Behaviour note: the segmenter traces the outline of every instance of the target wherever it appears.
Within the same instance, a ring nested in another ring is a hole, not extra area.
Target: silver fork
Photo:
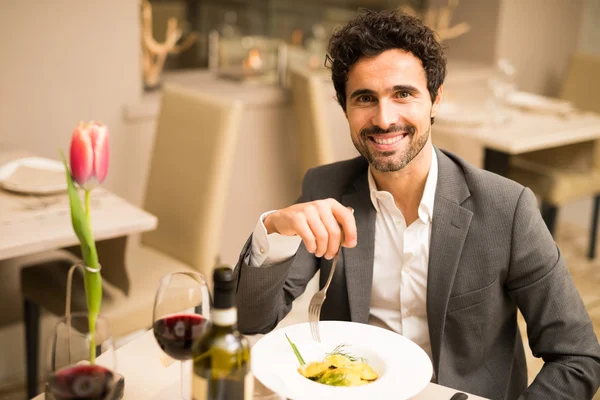
[[[340,243],[338,250],[333,259],[331,269],[325,286],[312,296],[309,306],[309,322],[311,330],[312,339],[320,343],[319,325],[320,315],[322,306],[326,298],[326,292],[329,287],[333,277],[344,240],[344,234],[341,230]],[[349,209],[354,212],[352,208]]]

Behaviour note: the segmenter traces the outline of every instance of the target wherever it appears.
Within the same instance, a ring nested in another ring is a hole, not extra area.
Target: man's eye
[[[399,91],[401,92],[397,92],[397,97],[402,98],[408,98],[410,95],[410,93],[406,91]]]
[[[372,102],[373,100],[373,96],[369,95],[362,95],[357,98],[358,102],[363,103],[367,102]]]

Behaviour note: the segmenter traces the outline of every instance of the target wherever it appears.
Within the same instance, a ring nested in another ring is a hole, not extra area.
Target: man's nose
[[[397,110],[390,104],[386,101],[380,101],[377,108],[376,113],[373,118],[372,124],[379,127],[384,130],[388,130],[390,126],[395,125],[398,119]]]

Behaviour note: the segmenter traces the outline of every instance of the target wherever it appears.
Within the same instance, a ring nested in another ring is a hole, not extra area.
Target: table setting
[[[301,323],[274,330],[258,339],[251,349],[251,368],[254,379],[254,391],[251,399],[261,400],[308,399],[345,399],[386,398],[423,400],[428,399],[483,399],[468,393],[463,397],[451,397],[464,392],[431,383],[432,369],[431,363],[425,352],[415,344],[402,336],[384,329],[368,325],[342,321],[320,321],[321,344],[312,338],[309,322]],[[172,321],[187,316],[192,320],[209,322],[210,317],[203,317],[199,312],[206,314],[209,307],[202,306],[205,281],[199,274],[192,276],[166,276],[157,286],[157,305],[152,328],[116,351],[110,344],[97,358],[96,364],[124,377],[123,386],[111,392],[111,397],[94,397],[108,400],[121,399],[139,399],[160,400],[184,398],[190,399],[193,352],[189,338],[206,329],[200,324],[171,324],[171,347],[165,346],[164,334],[168,319],[161,317],[161,313],[172,309],[176,303],[180,311],[168,316]],[[288,339],[296,345],[305,362],[318,361],[341,344],[345,345],[345,353],[366,359],[378,376],[374,382],[356,387],[335,387],[309,380],[298,372],[299,363]],[[175,294],[174,288],[182,289],[188,295]],[[50,399],[42,394],[35,400]],[[117,385],[118,381],[113,378],[112,383]]]
[[[273,330],[265,335],[257,335],[257,341],[251,335],[244,338],[253,342],[250,353],[250,370],[248,374],[253,381],[252,395],[243,399],[263,400],[306,399],[362,399],[366,398],[423,399],[482,399],[476,396],[431,383],[433,368],[428,356],[419,346],[397,333],[370,325],[344,321],[321,321],[317,322],[318,338],[308,321]],[[91,370],[85,356],[90,349],[89,341],[79,355],[80,361],[49,373],[46,383],[48,392],[35,400],[73,398],[56,396],[51,391],[56,387],[57,375],[62,378],[59,388],[64,391],[66,385],[97,391],[95,396],[74,398],[111,400],[122,399],[198,399],[191,394],[191,382],[194,378],[193,360],[198,357],[195,348],[212,323],[212,302],[207,280],[199,273],[182,272],[165,275],[157,284],[155,306],[152,323],[153,328],[115,351],[106,326],[99,315],[98,320],[98,356],[95,363],[98,367]],[[346,366],[359,362],[368,364],[376,375],[360,386],[337,386],[309,379],[300,373],[302,365],[317,363],[333,355],[350,361]],[[73,315],[72,331],[79,340],[90,337],[85,324],[74,319],[86,319],[86,315]],[[80,371],[89,374],[79,379],[64,379],[81,364],[87,367]],[[64,348],[65,321],[60,320],[56,332],[62,331]],[[54,358],[58,350],[52,349],[50,359]]]

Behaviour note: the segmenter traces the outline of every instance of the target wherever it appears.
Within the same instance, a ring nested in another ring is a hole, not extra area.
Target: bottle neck
[[[213,304],[211,311],[212,323],[217,326],[224,327],[235,327],[237,323],[237,310],[235,304],[235,280],[234,282],[231,269],[225,268],[217,268],[214,273],[214,289]]]
[[[211,312],[211,322],[215,325],[223,327],[234,327],[237,323],[237,309],[234,307],[225,309],[217,308],[213,308]]]

